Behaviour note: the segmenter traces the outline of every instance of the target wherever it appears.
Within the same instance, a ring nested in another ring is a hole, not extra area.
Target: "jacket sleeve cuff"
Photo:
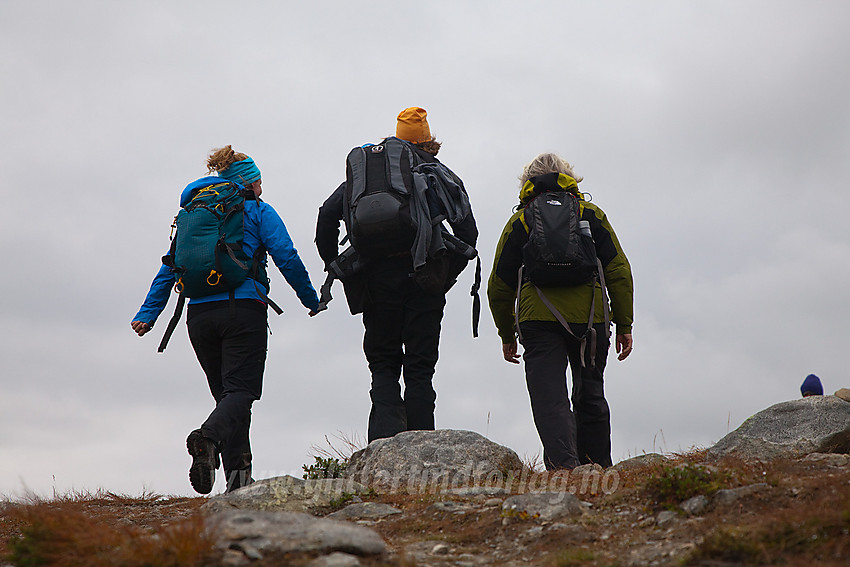
[[[499,335],[502,341],[502,344],[509,344],[517,340],[516,334],[513,330],[508,333],[499,330]]]
[[[631,334],[632,332],[632,326],[630,325],[625,325],[617,324],[616,327],[616,333],[617,335],[626,334]]]

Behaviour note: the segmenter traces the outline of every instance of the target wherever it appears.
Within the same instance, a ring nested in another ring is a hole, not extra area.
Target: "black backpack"
[[[519,296],[524,281],[531,282],[540,299],[566,331],[581,342],[581,365],[594,368],[597,343],[596,331],[593,327],[595,312],[596,282],[600,283],[603,296],[603,305],[606,327],[610,319],[607,293],[602,265],[597,255],[589,222],[581,219],[582,209],[579,197],[567,191],[550,191],[538,195],[527,204],[523,214],[523,220],[528,229],[528,240],[523,247],[523,263],[519,273],[515,317],[516,328],[519,334]],[[566,287],[579,285],[592,282],[593,288],[587,326],[583,335],[577,336],[557,309],[542,291],[540,287]]]
[[[589,223],[581,219],[581,208],[579,198],[571,193],[563,191],[541,193],[527,205],[523,214],[525,223],[529,231],[527,243],[523,247],[524,272],[529,281],[539,287],[560,287],[582,284],[592,280],[597,270],[597,258]]]
[[[379,258],[409,252],[413,245],[417,226],[412,215],[410,202],[414,188],[410,165],[417,163],[415,153],[406,144],[390,139],[381,144],[353,148],[346,159],[346,177],[344,207],[344,220],[351,244],[363,258]]]
[[[461,180],[437,160],[427,161],[419,157],[410,143],[391,136],[379,144],[354,147],[346,157],[346,182],[344,187],[343,216],[347,234],[343,242],[350,240],[350,247],[328,266],[328,276],[321,290],[320,309],[325,309],[332,298],[330,291],[334,279],[345,280],[354,276],[371,260],[396,255],[411,254],[414,266],[414,280],[425,290],[439,291],[445,286],[448,269],[447,253],[459,254],[469,260],[478,257],[475,249],[455,236],[443,225],[443,221],[453,222],[461,220],[471,213],[468,196]],[[473,335],[477,336],[478,314],[480,310],[480,258],[476,265],[476,275],[471,294],[473,298]]]

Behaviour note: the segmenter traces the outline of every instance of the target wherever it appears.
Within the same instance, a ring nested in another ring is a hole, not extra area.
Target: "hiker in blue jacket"
[[[191,299],[188,304],[187,323],[190,340],[207,379],[216,407],[199,429],[192,431],[187,438],[187,448],[193,459],[189,474],[192,487],[201,494],[211,493],[218,464],[223,461],[227,492],[251,483],[251,453],[249,434],[252,403],[260,399],[267,348],[267,300],[264,287],[250,277],[231,293],[225,292]],[[265,249],[312,317],[317,313],[319,301],[306,269],[294,247],[283,221],[273,207],[259,199],[262,192],[260,171],[249,156],[235,152],[229,146],[213,151],[207,162],[210,173],[217,172],[219,177],[245,187],[243,249],[250,259],[260,247]],[[166,304],[176,281],[175,274],[164,262],[154,279],[143,305],[131,322],[132,329],[141,337],[150,331]],[[201,179],[186,187],[181,197],[181,206],[188,204],[205,180]],[[264,270],[266,255],[261,253],[260,258]]]

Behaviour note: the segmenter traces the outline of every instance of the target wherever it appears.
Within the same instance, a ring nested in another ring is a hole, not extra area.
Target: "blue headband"
[[[231,181],[246,185],[250,184],[260,179],[261,175],[259,170],[251,157],[247,159],[235,162],[226,169],[217,173],[219,176]]]

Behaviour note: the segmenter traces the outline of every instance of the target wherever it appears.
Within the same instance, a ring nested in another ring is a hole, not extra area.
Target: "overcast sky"
[[[203,421],[214,405],[181,323],[165,354],[155,351],[174,299],[151,334],[139,339],[129,326],[160,263],[182,187],[203,174],[208,150],[228,144],[254,157],[263,174],[264,199],[280,212],[317,288],[324,276],[313,241],[317,208],[344,177],[344,158],[350,148],[394,133],[396,114],[408,105],[427,108],[432,131],[444,145],[439,157],[465,181],[477,220],[485,276],[489,274],[498,237],[517,199],[520,168],[538,153],[552,150],[568,158],[585,179],[581,186],[607,214],[632,265],[635,282],[634,354],[623,363],[610,356],[605,385],[612,412],[614,461],[650,451],[672,452],[708,446],[764,407],[800,396],[799,385],[808,373],[819,374],[828,393],[850,385],[843,356],[848,340],[850,269],[850,192],[850,2],[837,1],[568,1],[146,2],[1,0],[0,30],[0,158],[3,205],[0,209],[5,271],[0,279],[0,495],[81,490],[191,494],[184,437]],[[361,348],[362,323],[347,311],[340,287],[329,311],[311,320],[279,273],[273,272],[272,296],[287,313],[273,316],[263,399],[253,406],[254,477],[297,474],[326,436],[365,437],[370,379]],[[477,431],[531,459],[540,452],[521,366],[505,364],[492,318],[485,307],[480,338],[471,339],[470,269],[449,296],[436,375],[437,427]]]

